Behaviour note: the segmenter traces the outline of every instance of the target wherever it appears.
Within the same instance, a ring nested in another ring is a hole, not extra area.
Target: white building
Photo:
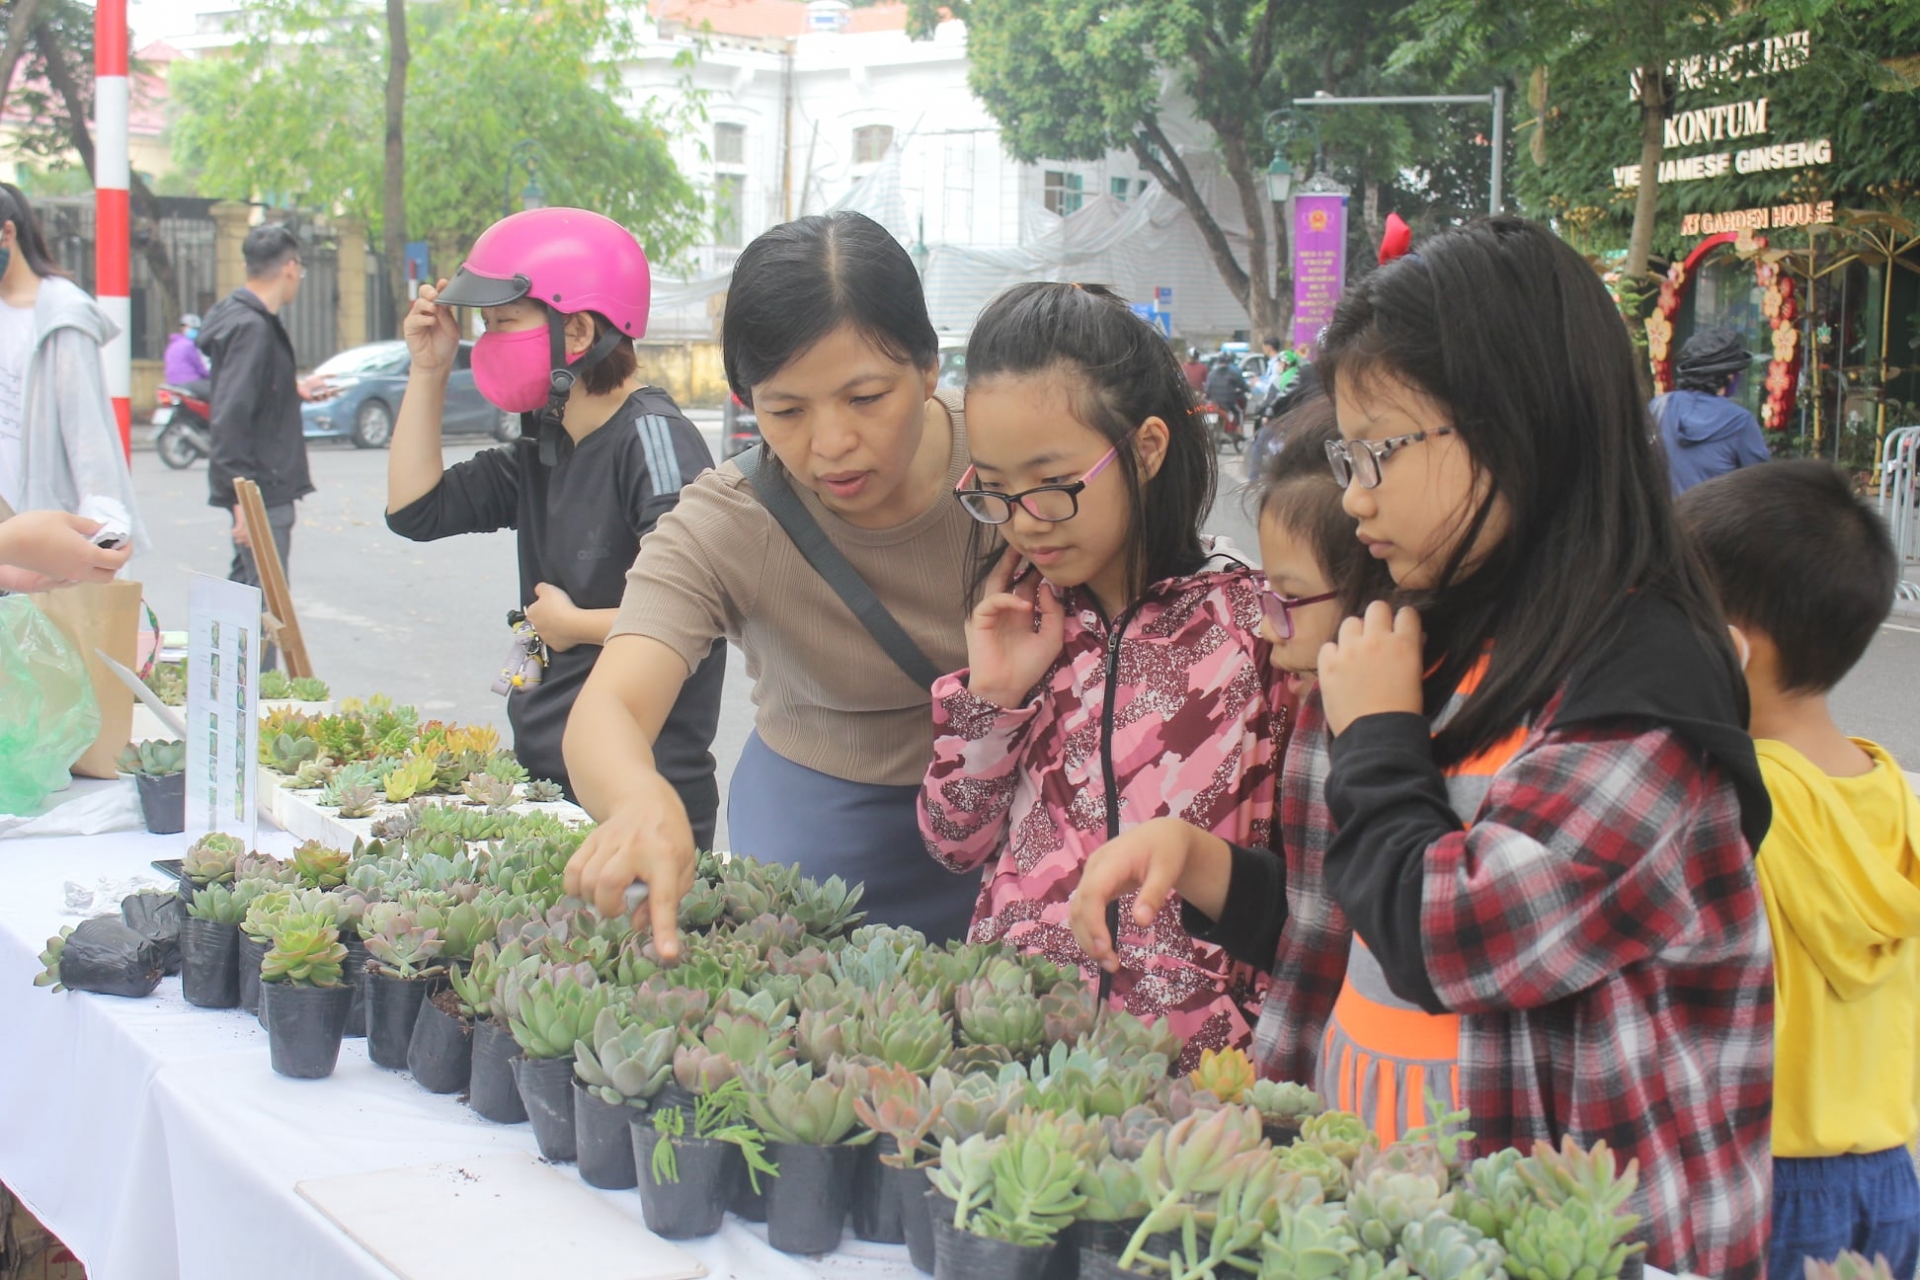
[[[1228,292],[1185,209],[1147,177],[1130,152],[1112,152],[1098,162],[1015,163],[1000,146],[998,126],[969,88],[965,24],[944,21],[929,41],[907,39],[904,4],[851,9],[839,0],[650,0],[638,54],[624,71],[635,102],[683,104],[689,85],[705,94],[705,132],[673,139],[674,159],[711,203],[709,238],[694,251],[693,281],[657,291],[652,331],[709,334],[728,270],[744,244],[777,222],[834,208],[855,208],[874,217],[923,258],[935,325],[963,333],[988,297],[1021,279],[1054,279],[1104,283],[1139,303],[1170,295],[1173,331],[1188,338],[1216,338],[1247,326],[1246,313]],[[1163,121],[1199,182],[1216,186],[1215,215],[1245,257],[1238,202],[1198,130],[1176,106]]]

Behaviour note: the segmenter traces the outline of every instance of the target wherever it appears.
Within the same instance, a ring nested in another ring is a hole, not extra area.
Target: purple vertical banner
[[[1295,196],[1293,230],[1294,287],[1293,348],[1310,359],[1315,355],[1319,334],[1331,320],[1344,286],[1347,196],[1343,194],[1304,194]]]

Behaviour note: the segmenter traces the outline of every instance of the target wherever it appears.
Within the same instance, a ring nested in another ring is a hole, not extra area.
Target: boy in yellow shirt
[[[1833,720],[1827,695],[1859,659],[1890,611],[1900,566],[1884,525],[1852,493],[1845,475],[1822,462],[1798,460],[1744,469],[1691,489],[1678,503],[1682,523],[1703,555],[1729,620],[1745,645],[1755,745],[1774,811],[1757,863],[1776,954],[1773,1226],[1767,1273],[1784,1280],[1800,1277],[1807,1259],[1829,1261],[1844,1249],[1887,1258],[1896,1277],[1913,1277],[1920,1254],[1920,1188],[1907,1147],[1920,1127],[1916,1025],[1920,1020],[1920,804],[1892,756],[1874,743],[1846,736]]]

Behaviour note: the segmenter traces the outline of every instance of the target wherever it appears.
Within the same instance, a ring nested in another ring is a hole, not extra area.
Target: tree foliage
[[[510,193],[515,207],[528,173],[510,163],[519,144],[549,202],[601,211],[634,231],[656,262],[671,262],[695,240],[700,229],[698,197],[670,159],[666,132],[678,124],[626,99],[617,66],[635,39],[622,10],[604,0],[545,0],[525,5],[496,0],[446,0],[409,8],[411,59],[405,114],[407,238],[428,240],[440,262],[455,258],[501,213]],[[381,228],[385,118],[386,39],[383,14],[353,0],[249,0],[242,12],[244,38],[230,56],[175,64],[172,87],[179,111],[175,126],[176,156],[197,173],[202,192],[264,198],[346,213]]]

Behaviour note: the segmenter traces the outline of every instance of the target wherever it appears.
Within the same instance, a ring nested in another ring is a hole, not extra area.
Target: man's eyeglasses
[[[1260,601],[1264,616],[1277,640],[1288,641],[1294,637],[1294,626],[1292,620],[1292,610],[1309,605],[1334,600],[1339,593],[1331,592],[1305,597],[1288,597],[1264,586],[1260,590]]]
[[[967,488],[968,482],[975,477],[977,468],[969,466],[954,493],[970,516],[986,525],[1000,525],[1011,521],[1016,504],[1037,520],[1052,523],[1067,521],[1077,515],[1079,494],[1118,456],[1117,444],[1076,481],[1068,484],[1041,486],[1011,494],[977,488]]]
[[[1381,483],[1383,462],[1400,450],[1427,439],[1456,434],[1450,426],[1373,441],[1359,440],[1330,440],[1324,444],[1333,476],[1343,490],[1356,479],[1363,489],[1373,489]]]

